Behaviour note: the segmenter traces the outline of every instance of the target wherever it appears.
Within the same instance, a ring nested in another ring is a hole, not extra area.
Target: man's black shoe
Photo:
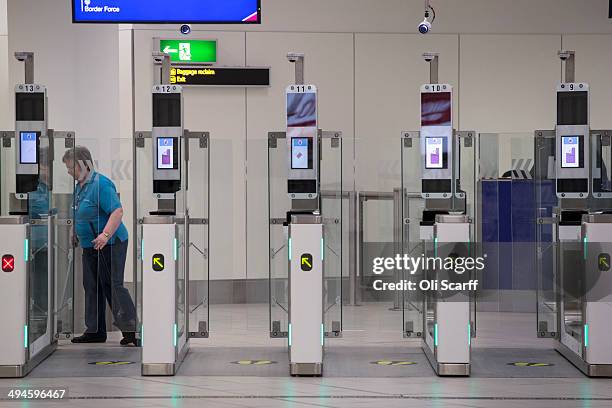
[[[120,345],[125,346],[132,344],[133,344],[138,347],[140,345],[138,340],[137,340],[134,332],[124,332],[123,334],[124,338],[120,341]]]
[[[106,336],[102,336],[94,334],[86,333],[78,337],[74,337],[71,341],[73,343],[105,343],[106,341]]]

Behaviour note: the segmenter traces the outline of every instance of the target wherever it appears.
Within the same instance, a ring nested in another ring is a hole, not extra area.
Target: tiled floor
[[[311,378],[230,376],[184,376],[157,378],[135,376],[121,377],[62,377],[61,371],[72,369],[68,367],[59,370],[56,378],[28,378],[16,380],[0,380],[0,388],[4,394],[12,386],[39,388],[69,388],[69,400],[60,402],[31,403],[0,400],[0,406],[15,407],[28,407],[32,406],[57,407],[71,406],[78,407],[228,407],[369,407],[500,407],[517,408],[612,407],[612,380],[591,379],[581,376],[573,378],[455,378],[417,377],[375,378],[361,372],[357,377]],[[226,305],[212,307],[211,338],[192,342],[196,352],[212,352],[215,347],[236,348],[284,346],[283,340],[273,340],[268,337],[268,311],[266,305]],[[351,350],[355,347],[406,347],[417,345],[401,338],[402,312],[390,311],[387,304],[370,305],[344,308],[344,338],[328,342],[328,348]],[[474,340],[475,353],[480,348],[516,348],[539,349],[551,347],[551,342],[535,338],[535,316],[528,314],[494,313],[481,313],[478,317],[478,338]],[[70,349],[71,345],[63,345],[62,348]]]

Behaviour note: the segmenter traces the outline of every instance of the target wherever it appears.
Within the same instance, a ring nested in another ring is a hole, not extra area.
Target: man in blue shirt
[[[128,245],[128,231],[122,222],[123,210],[114,183],[103,175],[95,171],[91,154],[87,147],[77,146],[65,152],[62,160],[65,164],[68,172],[77,182],[74,194],[74,219],[76,234],[79,243],[83,250],[82,262],[83,266],[83,283],[85,291],[85,315],[86,333],[72,339],[72,343],[94,343],[106,341],[105,298],[113,311],[114,323],[123,333],[122,345],[137,344],[135,335],[136,327],[136,310],[128,290],[123,286],[125,265]]]

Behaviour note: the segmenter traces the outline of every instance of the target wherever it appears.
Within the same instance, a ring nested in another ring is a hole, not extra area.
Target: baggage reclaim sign
[[[171,67],[170,83],[180,85],[213,86],[259,87],[266,87],[270,86],[270,68],[242,67]]]

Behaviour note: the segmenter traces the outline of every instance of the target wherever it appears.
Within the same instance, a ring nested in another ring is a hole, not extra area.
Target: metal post
[[[562,50],[557,53],[562,61],[562,64],[565,63],[565,77],[563,80],[564,83],[575,83],[575,51],[567,50]]]
[[[394,251],[397,255],[401,253],[401,247],[402,237],[401,233],[402,229],[402,214],[401,207],[402,203],[401,188],[394,188],[393,193],[393,237]],[[395,310],[393,311],[401,310],[401,299],[402,293],[399,291],[395,291],[394,298],[394,306],[389,310]],[[400,271],[396,269],[394,275],[395,282],[400,282],[402,278]]]
[[[304,61],[305,55],[302,53],[295,53],[291,52],[293,53],[288,53],[287,57],[289,61],[295,64],[295,85],[304,85]]]
[[[424,53],[423,56],[426,62],[430,63],[430,84],[439,84],[439,53]]]
[[[170,55],[163,53],[157,52],[153,52],[154,65],[161,65],[161,70],[160,85],[170,85],[171,63]]]
[[[357,299],[357,280],[358,250],[357,252],[358,232],[357,201],[357,192],[352,190],[349,194],[349,272],[349,304],[352,306],[356,306],[358,302]]]
[[[19,61],[24,62],[25,66],[25,84],[34,84],[34,52],[15,52],[15,58]]]

